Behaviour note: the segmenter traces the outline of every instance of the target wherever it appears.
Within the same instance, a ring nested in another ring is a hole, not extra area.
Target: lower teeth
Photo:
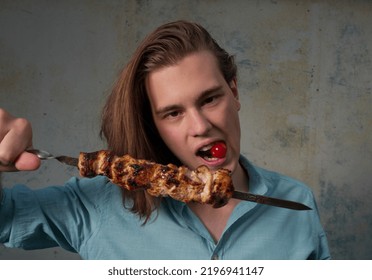
[[[204,156],[206,157],[202,157],[206,160],[209,161],[213,161],[218,159],[219,158]]]

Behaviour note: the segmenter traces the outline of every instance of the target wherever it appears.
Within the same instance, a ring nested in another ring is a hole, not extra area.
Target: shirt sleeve
[[[305,214],[309,215],[308,221],[310,230],[312,238],[311,237],[312,251],[308,258],[310,260],[325,260],[331,258],[329,249],[328,244],[326,233],[321,223],[320,216],[316,200],[312,190],[301,182],[298,182],[297,184],[300,195],[293,200],[297,201],[303,201],[303,203],[313,209],[309,211],[305,211]],[[307,225],[303,225],[304,227]]]
[[[326,260],[331,259],[331,256],[328,244],[326,233],[321,223],[318,208],[314,198],[313,196],[314,206],[313,210],[314,208],[313,222],[315,230],[315,236],[317,237],[316,244],[318,245],[315,252],[314,253],[314,259],[321,260]]]
[[[311,208],[313,210],[295,213],[291,214],[299,214],[304,218],[293,224],[294,228],[294,232],[297,232],[296,228],[302,227],[303,229],[308,228],[308,235],[307,242],[305,242],[298,248],[311,248],[307,257],[309,259],[313,259],[318,260],[331,258],[327,238],[326,233],[321,223],[319,212],[313,191],[305,184],[293,178],[275,173],[270,173],[270,179],[273,180],[276,192],[272,195],[278,197],[303,203]]]
[[[84,179],[72,178],[63,186],[53,186],[42,189],[33,190],[23,185],[17,185],[12,188],[3,190],[3,197],[0,206],[0,242],[9,247],[16,247],[26,249],[39,249],[58,246],[73,252],[78,252],[80,247],[83,245],[100,225],[102,214],[100,207],[102,200],[108,199],[106,186],[109,184],[107,178],[99,176],[93,179]]]

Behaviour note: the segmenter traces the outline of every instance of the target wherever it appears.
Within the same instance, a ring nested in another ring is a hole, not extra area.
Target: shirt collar
[[[263,177],[258,168],[251,163],[245,156],[241,155],[240,156],[239,161],[243,168],[245,169],[249,176],[249,192],[256,194],[263,195],[268,192],[268,186],[267,186]]]

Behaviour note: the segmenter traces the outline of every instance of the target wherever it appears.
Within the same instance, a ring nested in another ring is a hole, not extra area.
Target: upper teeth
[[[212,144],[205,146],[200,149],[200,151],[204,151],[202,152],[210,150],[213,146]]]

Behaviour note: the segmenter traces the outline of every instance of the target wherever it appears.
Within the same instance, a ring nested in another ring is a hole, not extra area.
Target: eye
[[[218,101],[220,97],[220,95],[219,95],[215,94],[217,95],[212,95],[205,98],[202,102],[202,106],[208,105],[212,105],[218,102]]]
[[[179,111],[172,111],[165,113],[163,116],[164,119],[174,119],[178,118],[181,114],[181,112]]]

